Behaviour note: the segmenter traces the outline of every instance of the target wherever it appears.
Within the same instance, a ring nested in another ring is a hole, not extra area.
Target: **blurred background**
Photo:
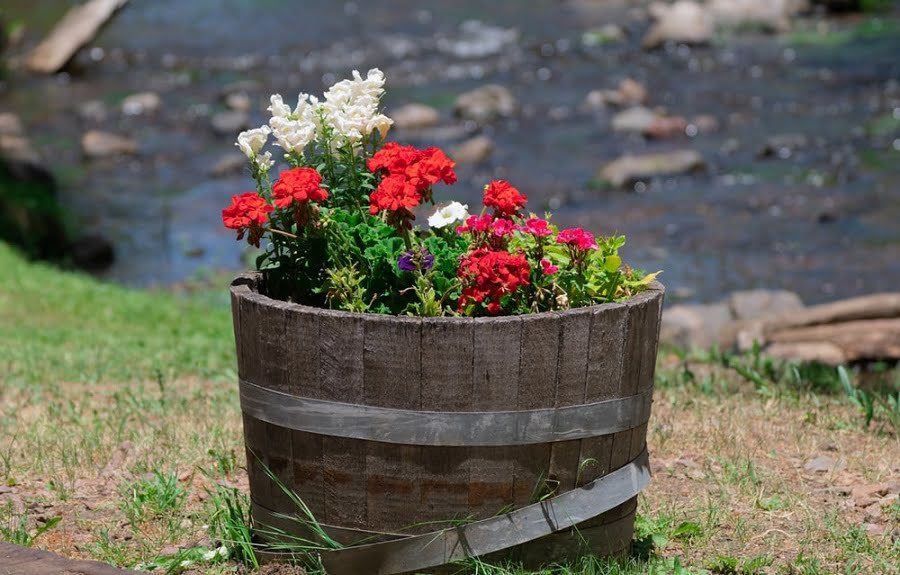
[[[32,52],[77,2],[58,0],[2,0],[3,66],[0,87],[0,154],[5,158],[0,193],[1,237],[38,256],[78,265],[105,279],[137,287],[170,286],[247,267],[246,247],[221,226],[220,211],[231,195],[253,188],[243,159],[233,144],[238,131],[265,123],[269,94],[319,93],[355,69],[381,68],[389,79],[385,110],[397,122],[390,139],[445,148],[459,163],[460,183],[439,189],[436,197],[478,204],[482,186],[492,178],[507,178],[530,196],[532,210],[553,209],[560,225],[580,225],[600,234],[627,233],[626,261],[649,271],[663,269],[671,300],[712,301],[731,291],[759,287],[789,289],[808,304],[895,288],[900,278],[900,15],[896,2],[873,0],[821,2],[715,0],[656,5],[626,0],[491,0],[323,2],[271,0],[135,0],[126,3],[58,71],[42,69]]]

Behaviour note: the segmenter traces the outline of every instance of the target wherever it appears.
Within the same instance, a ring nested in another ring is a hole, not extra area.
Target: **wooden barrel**
[[[235,279],[231,289],[248,470],[255,523],[303,532],[300,523],[285,522],[281,514],[297,514],[296,504],[265,474],[266,467],[302,499],[319,522],[343,545],[366,544],[325,557],[331,573],[396,573],[437,568],[433,542],[440,536],[444,561],[472,554],[500,554],[532,565],[588,552],[608,554],[626,550],[632,537],[636,495],[649,476],[645,448],[664,288],[659,282],[629,301],[560,312],[493,318],[421,318],[349,313],[309,307],[268,298],[259,273]]]

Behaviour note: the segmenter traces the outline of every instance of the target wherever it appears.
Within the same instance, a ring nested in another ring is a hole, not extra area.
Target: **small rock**
[[[489,84],[459,95],[456,100],[454,108],[457,115],[462,118],[472,120],[478,123],[485,123],[496,119],[513,115],[517,107],[515,99],[508,89],[496,84]]]
[[[115,250],[111,241],[99,234],[87,234],[71,242],[69,248],[69,253],[73,264],[77,267],[84,270],[94,272],[106,269],[114,263],[115,257]]]
[[[679,136],[685,136],[688,123],[682,116],[657,116],[642,132],[644,136],[653,139],[666,139]]]
[[[494,147],[493,141],[488,137],[484,135],[480,135],[463,142],[451,152],[450,157],[458,162],[475,164],[483,162],[492,154]]]
[[[233,136],[249,127],[249,118],[247,112],[232,110],[216,113],[211,119],[211,124],[215,133],[221,136]]]
[[[758,158],[764,158],[777,157],[783,159],[787,159],[797,150],[804,148],[808,145],[808,139],[804,134],[794,133],[789,134],[781,134],[770,137],[758,153]]]
[[[735,318],[741,320],[753,320],[804,309],[804,303],[796,293],[784,290],[774,290],[758,289],[734,292],[729,296],[728,303]]]
[[[230,109],[239,112],[249,112],[252,106],[252,102],[250,96],[243,92],[235,92],[225,95],[225,105]]]
[[[459,38],[439,38],[436,45],[439,51],[460,58],[469,59],[482,58],[499,54],[506,48],[515,44],[520,36],[516,29],[507,29],[489,25],[477,20],[469,20],[462,23],[459,28]]]
[[[5,112],[0,114],[0,135],[7,136],[21,136],[23,133],[23,126],[19,117],[11,113]]]
[[[767,30],[781,32],[789,31],[791,27],[791,19],[800,11],[808,7],[808,3],[804,0],[709,0],[706,6],[715,22],[719,26],[738,28],[752,26],[760,27]]]
[[[158,553],[158,556],[163,557],[174,556],[180,552],[180,548],[174,545],[170,545],[162,548]]]
[[[618,99],[615,103],[619,105],[636,105],[643,104],[647,98],[647,92],[645,87],[640,83],[630,78],[626,78],[620,82],[616,93]]]
[[[158,94],[151,92],[142,92],[127,96],[122,102],[121,107],[122,113],[126,115],[133,116],[151,114],[157,111],[161,104],[161,100]]]
[[[108,113],[106,104],[99,100],[89,100],[78,105],[77,109],[77,113],[82,120],[98,123],[105,121],[107,117]]]
[[[871,504],[865,508],[865,513],[864,517],[866,521],[876,523],[880,523],[883,518],[883,512],[882,505],[880,501]]]
[[[611,126],[614,131],[621,132],[635,132],[640,133],[647,129],[658,118],[658,114],[654,111],[642,106],[636,106],[627,109],[616,114],[611,120]]]
[[[826,473],[837,470],[838,464],[833,458],[824,455],[820,455],[806,462],[804,469],[809,472],[816,473]]]
[[[671,41],[690,44],[703,44],[708,43],[714,33],[714,22],[712,17],[706,9],[698,3],[692,0],[679,0],[670,5],[655,3],[650,6],[650,12],[656,21],[642,40],[642,46],[646,49],[656,48],[666,42]]]
[[[83,153],[90,158],[100,158],[123,155],[132,155],[137,153],[138,149],[137,143],[132,139],[110,133],[93,130],[83,134],[81,142]]]
[[[619,86],[613,90],[593,90],[586,95],[584,102],[584,106],[589,109],[594,110],[599,110],[604,108],[608,105],[617,106],[638,106],[644,103],[647,98],[647,93],[645,87],[638,82],[629,78],[626,78],[620,82]]]
[[[209,174],[214,177],[219,178],[242,172],[248,165],[248,160],[246,156],[239,152],[231,152],[222,156],[210,170]]]
[[[696,127],[698,133],[712,133],[718,131],[720,125],[718,119],[714,116],[706,114],[696,116],[689,122]]]
[[[660,176],[682,174],[703,169],[705,165],[703,158],[698,152],[691,150],[675,150],[677,151],[640,155],[624,155],[603,167],[598,176],[613,185],[619,187],[638,180]]]
[[[594,47],[623,41],[626,37],[625,31],[619,26],[610,22],[598,28],[594,28],[586,31],[582,34],[581,39],[582,44],[586,47]]]
[[[725,303],[716,303],[714,304],[681,304],[666,308],[663,314],[660,333],[660,341],[684,348],[708,348],[717,343],[723,330],[732,320],[730,309]]]
[[[885,526],[873,523],[865,523],[863,526],[867,535],[878,536],[884,535],[885,531]]]
[[[438,124],[440,120],[440,114],[435,108],[419,103],[411,103],[398,108],[388,115],[394,120],[394,125],[399,129],[406,129],[415,130],[432,127]]]

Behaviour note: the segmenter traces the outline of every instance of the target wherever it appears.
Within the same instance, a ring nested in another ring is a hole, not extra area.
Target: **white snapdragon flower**
[[[264,125],[259,128],[245,131],[240,133],[237,139],[236,145],[250,160],[254,159],[265,145],[271,132],[269,126]]]
[[[272,158],[272,155],[270,151],[267,151],[261,154],[257,154],[254,161],[255,161],[258,168],[263,171],[267,172],[273,167],[275,162]]]
[[[300,155],[311,142],[315,140],[318,128],[318,100],[314,97],[301,93],[298,97],[298,104],[294,110],[284,103],[282,97],[277,94],[271,96],[271,104],[268,109],[272,114],[269,124],[279,146],[287,152],[294,152]]]
[[[346,143],[356,145],[365,137],[377,130],[383,139],[394,121],[377,111],[384,91],[384,74],[377,68],[368,71],[366,78],[362,77],[358,71],[354,70],[351,79],[346,79],[336,83],[325,92],[322,107],[326,121],[333,129],[337,147]]]
[[[452,224],[458,221],[465,221],[469,216],[468,209],[468,205],[454,201],[447,205],[436,210],[428,219],[428,223],[431,228],[442,228]]]

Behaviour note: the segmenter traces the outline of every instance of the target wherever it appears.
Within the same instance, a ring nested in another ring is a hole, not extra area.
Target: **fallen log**
[[[850,361],[871,360],[900,359],[900,318],[891,318],[841,322],[780,330],[768,335],[766,353],[773,356],[808,361],[816,360],[831,364],[838,364]]]
[[[72,7],[50,33],[29,55],[26,62],[28,69],[34,72],[49,74],[56,73],[68,63],[78,50],[93,39],[102,27],[113,15],[116,11],[126,4],[128,0],[89,0],[86,4]]]
[[[763,329],[765,335],[790,328],[866,320],[893,318],[900,318],[900,293],[881,293],[838,301],[826,304],[811,306],[799,311],[788,313],[772,319],[766,320]]]

